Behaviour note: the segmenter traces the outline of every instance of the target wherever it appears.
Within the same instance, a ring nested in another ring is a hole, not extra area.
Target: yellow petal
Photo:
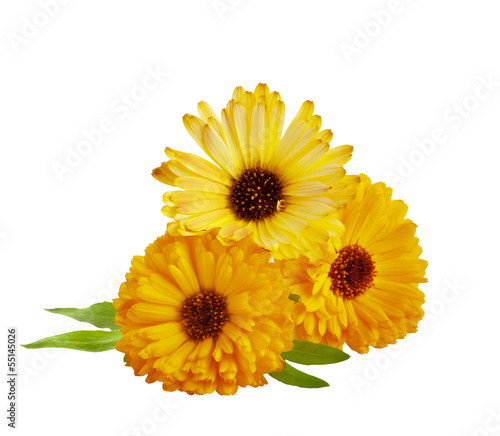
[[[328,186],[320,182],[310,181],[304,182],[294,183],[287,186],[283,189],[283,194],[285,195],[303,197],[310,197],[319,195],[324,193],[330,189]]]
[[[229,190],[227,186],[205,178],[201,177],[178,177],[176,180],[176,186],[182,189],[188,190],[209,192],[226,195],[229,195]]]
[[[234,162],[231,158],[229,150],[227,145],[215,130],[210,126],[206,124],[203,134],[203,140],[206,147],[212,155],[214,160],[219,166],[227,171],[232,177],[237,178],[237,169]]]
[[[312,115],[314,111],[314,103],[311,101],[304,101],[301,107],[296,115],[292,121],[292,124],[297,121],[301,120],[305,120],[309,119]]]
[[[147,302],[138,302],[128,311],[128,318],[136,322],[144,322],[148,323],[155,322],[177,321],[179,317],[179,312],[176,307]]]
[[[212,211],[199,214],[185,219],[183,222],[187,230],[196,231],[202,231],[211,229],[216,227],[220,227],[225,225],[233,221],[232,212],[226,208],[224,209],[212,210]]]
[[[226,183],[230,182],[229,175],[213,164],[202,158],[194,154],[177,151],[167,147],[165,152],[170,159],[175,159],[188,168],[201,176],[220,183]]]
[[[220,123],[220,122],[215,112],[209,104],[201,100],[198,104],[198,111],[201,118],[204,123],[207,123],[208,118],[212,117]]]

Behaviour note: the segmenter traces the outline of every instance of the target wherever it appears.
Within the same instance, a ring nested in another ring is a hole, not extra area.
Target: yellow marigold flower
[[[410,220],[405,218],[407,207],[401,200],[391,200],[392,190],[382,183],[371,184],[370,178],[362,175],[356,196],[339,215],[347,230],[342,237],[333,237],[322,247],[323,255],[320,259],[303,258],[282,262],[286,282],[290,285],[292,293],[301,297],[295,307],[293,317],[296,324],[296,335],[298,339],[327,344],[339,348],[345,343],[352,349],[360,353],[367,353],[370,347],[382,348],[417,330],[417,324],[423,315],[424,294],[418,289],[418,284],[428,281],[424,278],[427,262],[419,258],[422,251],[415,236],[416,225]]]
[[[346,145],[330,149],[329,144],[333,136],[330,130],[321,130],[321,116],[313,115],[314,105],[310,100],[305,102],[282,136],[286,109],[277,91],[271,93],[266,84],[259,84],[252,93],[240,87],[235,88],[232,98],[222,111],[220,119],[205,101],[198,104],[199,117],[186,114],[183,120],[187,131],[202,149],[217,165],[195,155],[166,148],[169,160],[154,170],[152,175],[160,182],[183,189],[164,193],[163,213],[177,221],[180,234],[199,234],[214,228],[220,228],[218,236],[222,241],[237,241],[250,234],[258,245],[275,252],[274,257],[294,258],[300,254],[302,235],[312,221],[330,216],[330,230],[338,234],[343,232],[343,226],[329,213],[339,208],[352,198],[352,193],[345,190],[343,165],[351,158],[352,146]],[[326,241],[328,234],[323,230],[320,235]]]
[[[126,365],[133,368],[137,376],[147,375],[146,382],[161,381],[165,391],[181,390],[191,394],[203,394],[215,391],[223,395],[235,394],[239,386],[261,386],[267,383],[264,374],[281,370],[284,366],[280,353],[291,349],[294,325],[291,316],[293,304],[288,298],[288,289],[283,285],[279,267],[270,261],[270,255],[247,238],[228,247],[218,242],[215,231],[200,236],[173,236],[167,233],[146,248],[144,256],[136,256],[113,304],[117,311],[115,321],[124,335],[117,343],[116,349],[126,354]]]

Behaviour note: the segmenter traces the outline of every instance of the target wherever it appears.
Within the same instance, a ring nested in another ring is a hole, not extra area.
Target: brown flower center
[[[376,276],[375,264],[370,254],[363,248],[356,244],[342,248],[332,265],[329,274],[332,283],[331,290],[338,295],[348,299],[352,299],[358,296],[366,293],[369,288],[373,286],[375,276]]]
[[[191,297],[186,298],[181,309],[182,316],[182,322],[189,337],[197,341],[212,337],[215,341],[221,332],[225,323],[229,318],[227,311],[227,306],[225,297],[213,292],[201,292]]]
[[[238,179],[233,179],[233,183],[230,191],[230,207],[239,218],[246,220],[259,220],[274,214],[277,209],[279,200],[282,200],[282,193],[283,189],[281,181],[276,174],[266,169],[259,167],[243,171]]]

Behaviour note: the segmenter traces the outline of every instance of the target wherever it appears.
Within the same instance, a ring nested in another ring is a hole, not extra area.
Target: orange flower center
[[[238,179],[233,179],[233,183],[230,191],[230,207],[239,218],[246,220],[259,220],[265,218],[274,214],[278,207],[278,203],[282,198],[282,193],[283,189],[281,181],[276,174],[266,169],[257,166],[256,168],[244,170]]]
[[[191,297],[186,298],[183,304],[181,312],[182,316],[182,322],[189,337],[197,341],[212,337],[215,341],[221,332],[225,323],[229,318],[227,311],[227,306],[225,297],[213,292],[201,292]]]
[[[373,286],[375,276],[376,276],[375,264],[370,254],[363,248],[356,244],[342,248],[332,265],[329,274],[332,283],[331,290],[338,295],[348,299],[352,299],[367,292],[367,290]]]

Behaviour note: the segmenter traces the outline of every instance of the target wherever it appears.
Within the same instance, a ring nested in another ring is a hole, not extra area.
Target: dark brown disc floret
[[[244,170],[238,179],[233,179],[233,183],[230,191],[230,207],[239,218],[246,220],[259,220],[272,215],[277,211],[278,203],[282,198],[283,187],[280,178],[273,172],[260,167]]]
[[[193,296],[186,298],[182,306],[182,322],[189,337],[197,341],[212,337],[215,341],[221,332],[224,325],[229,318],[226,301],[225,297],[214,292],[200,292]]]
[[[342,248],[338,254],[338,256],[332,264],[330,269],[329,276],[331,279],[331,290],[339,296],[349,299],[365,294],[369,288],[373,286],[376,274],[375,265],[371,255],[363,248],[356,244]]]

